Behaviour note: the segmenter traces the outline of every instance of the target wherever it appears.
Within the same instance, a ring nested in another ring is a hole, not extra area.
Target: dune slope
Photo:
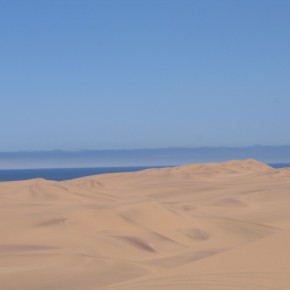
[[[66,290],[126,289],[208,289],[290,289],[290,169],[275,169],[254,160],[237,160],[220,163],[196,164],[172,168],[150,169],[137,172],[98,175],[61,182],[57,182],[40,179],[0,183],[0,290],[39,290],[43,289]]]

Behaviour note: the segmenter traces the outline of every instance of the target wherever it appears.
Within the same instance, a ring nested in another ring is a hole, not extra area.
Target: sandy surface
[[[153,169],[130,173],[106,174],[60,182],[37,179],[26,181],[0,183],[0,290],[93,290],[97,289],[144,290],[150,289],[245,290],[267,290],[290,289],[290,169],[275,169],[253,160],[197,165],[190,165],[173,168]]]

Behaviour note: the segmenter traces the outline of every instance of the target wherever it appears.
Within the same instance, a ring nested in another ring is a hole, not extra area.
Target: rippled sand
[[[0,183],[0,290],[88,290],[105,289],[128,290],[169,289],[223,290],[290,289],[290,169],[275,169],[253,160],[181,166],[174,168],[151,169],[130,173],[106,174],[59,182],[37,179],[26,181]]]

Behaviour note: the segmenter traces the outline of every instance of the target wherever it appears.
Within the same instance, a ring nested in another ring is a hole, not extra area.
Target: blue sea
[[[43,178],[49,180],[60,181],[72,179],[87,176],[101,174],[109,173],[126,172],[132,172],[150,168],[162,168],[162,166],[147,167],[143,166],[139,166],[137,167],[109,167],[87,168],[65,168],[43,169],[20,169],[0,170],[0,181],[6,181],[25,180],[37,178]]]
[[[126,172],[132,172],[150,168],[161,168],[165,166],[155,166],[151,167],[139,166],[137,167],[109,167],[87,168],[66,168],[44,169],[18,169],[4,170],[0,170],[0,181],[6,181],[25,180],[37,178],[43,178],[48,180],[52,180],[59,181],[72,179],[87,176],[99,174],[109,173]],[[279,168],[290,167],[290,163],[278,163],[274,164],[268,164],[275,168]]]

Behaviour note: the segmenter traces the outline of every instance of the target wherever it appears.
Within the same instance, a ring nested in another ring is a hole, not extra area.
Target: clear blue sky
[[[41,0],[0,0],[0,151],[23,150],[141,148],[187,146],[241,146],[257,144],[271,144],[275,145],[290,144],[290,0],[284,0],[124,0]]]

